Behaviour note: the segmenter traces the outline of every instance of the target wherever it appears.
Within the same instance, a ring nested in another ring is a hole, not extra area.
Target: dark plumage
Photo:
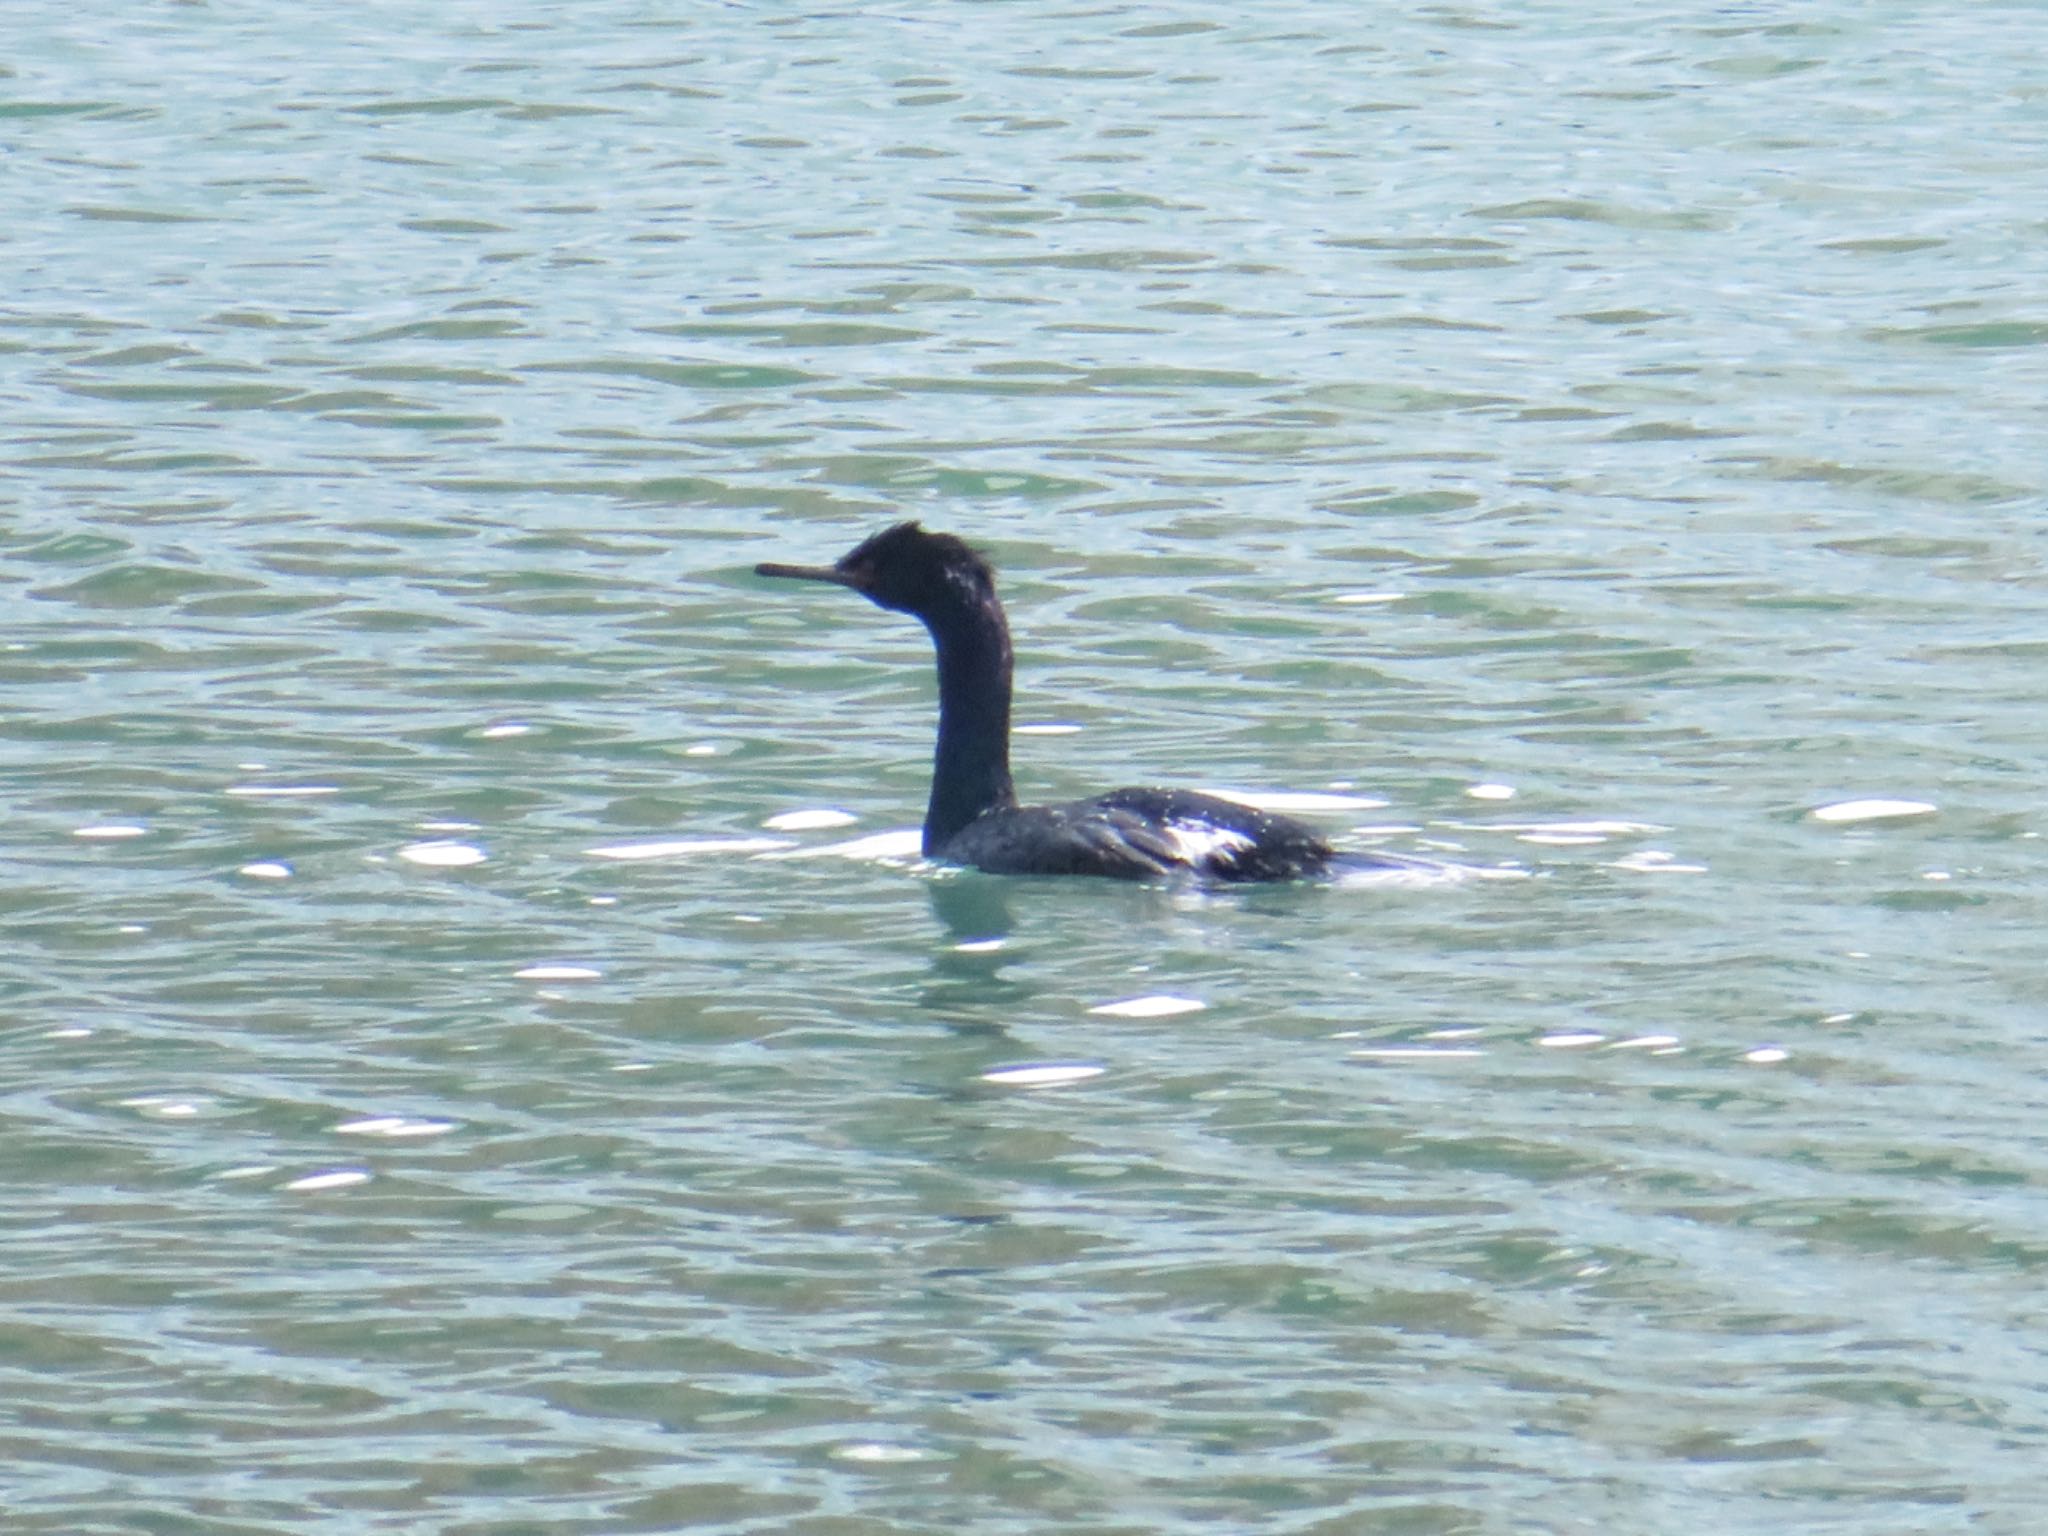
[[[1283,880],[1325,873],[1336,856],[1318,832],[1299,821],[1208,794],[1185,790],[1128,788],[1058,805],[1019,807],[1008,763],[1013,662],[1008,628],[989,565],[962,540],[905,521],[872,536],[828,568],[761,563],[756,574],[829,582],[851,588],[886,609],[911,614],[924,622],[935,644],[939,678],[939,723],[932,784],[921,844],[925,856],[1003,874],[1081,874],[1146,880],[1185,872],[1230,882]],[[1400,867],[1408,861],[1346,855],[1345,863]]]

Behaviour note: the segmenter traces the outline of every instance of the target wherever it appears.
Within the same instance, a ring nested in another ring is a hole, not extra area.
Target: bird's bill
[[[826,582],[850,587],[855,584],[852,576],[834,567],[803,566],[769,562],[755,565],[755,575],[766,577],[787,578]]]

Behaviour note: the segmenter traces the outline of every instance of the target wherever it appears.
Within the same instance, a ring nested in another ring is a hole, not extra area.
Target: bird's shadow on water
[[[1124,882],[1091,878],[1007,876],[964,870],[930,881],[927,891],[934,915],[958,955],[994,954],[1019,931],[1018,903],[1053,902],[1080,897],[1098,904],[1106,898],[1129,917],[1132,908],[1160,915],[1186,912],[1217,903],[1241,910],[1296,910],[1304,898],[1314,899],[1314,887],[1305,882],[1237,887],[1207,885],[1193,881]]]
[[[997,945],[1014,935],[1016,924],[1013,900],[1015,881],[1001,877],[984,877],[971,871],[930,881],[926,888],[933,914],[956,947],[951,953],[960,953],[958,945]]]
[[[1161,949],[1187,943],[1186,923],[1202,924],[1204,911],[1284,922],[1310,914],[1345,895],[1338,881],[1305,881],[1219,886],[1191,880],[1137,883],[1083,879],[1000,876],[965,870],[945,873],[929,881],[925,890],[943,942],[931,958],[931,973],[920,994],[923,1007],[950,1017],[951,1026],[963,1032],[1002,1034],[1002,1022],[985,1016],[991,1006],[1013,1015],[1049,990],[1043,982],[1028,979],[1030,946],[1016,943],[1040,926],[1059,928],[1057,915],[1033,909],[1084,903],[1092,909],[1088,923],[1126,935],[1131,954],[1145,949],[1150,931]],[[1286,929],[1273,928],[1275,943],[1293,941]]]
[[[955,946],[953,953],[998,952],[998,945],[1014,935],[1017,925],[1015,902],[1032,894],[1142,892],[1147,903],[1162,911],[1187,912],[1213,906],[1239,912],[1285,917],[1313,909],[1334,898],[1361,892],[1392,893],[1453,885],[1475,878],[1499,878],[1510,872],[1466,867],[1416,856],[1375,854],[1359,857],[1339,855],[1330,878],[1218,885],[1189,879],[1136,883],[1067,878],[990,875],[972,870],[948,872],[926,884],[934,916]]]
[[[926,883],[928,899],[946,942],[932,957],[932,975],[922,991],[923,1007],[952,1016],[951,1027],[963,1033],[1004,1034],[999,1020],[973,1017],[992,1005],[1013,1010],[1039,994],[1041,986],[1002,973],[1017,957],[1007,949],[1018,928],[1013,902],[1015,880],[969,872],[943,875]]]

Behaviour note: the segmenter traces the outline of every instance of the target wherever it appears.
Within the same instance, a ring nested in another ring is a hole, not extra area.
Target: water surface
[[[8,1530],[274,1533],[612,1531],[2029,1532],[2048,1438],[2040,929],[2044,99],[2029,5],[1422,8],[1015,4],[839,8],[614,5],[16,8],[0,99],[8,287],[0,302],[4,1074],[0,1110],[11,1259],[0,1287]],[[1433,887],[1200,892],[944,874],[888,852],[923,805],[932,695],[923,635],[845,594],[755,581],[757,559],[823,560],[900,515],[966,534],[1001,564],[1020,647],[1019,781],[1049,798],[1135,781],[1318,795],[1333,835],[1513,876]]]

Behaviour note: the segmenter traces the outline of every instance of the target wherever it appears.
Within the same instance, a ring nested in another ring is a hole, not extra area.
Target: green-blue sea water
[[[2048,1021],[2041,978],[2048,612],[2048,83],[2037,4],[1536,4],[584,3],[67,6],[13,0],[0,60],[0,1531],[58,1536],[510,1536],[562,1532],[1889,1536],[2035,1532],[2048,1476]],[[1019,784],[1046,799],[1143,782],[1295,796],[1334,837],[1486,871],[1456,883],[1212,891],[948,874],[901,852],[927,787],[933,689],[924,634],[844,592],[759,581],[756,560],[823,561],[902,516],[965,535],[998,561],[1018,643]]]

